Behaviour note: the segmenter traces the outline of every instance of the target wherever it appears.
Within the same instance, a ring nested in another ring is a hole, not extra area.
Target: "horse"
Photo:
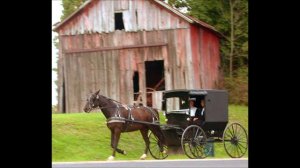
[[[149,129],[158,139],[158,144],[160,151],[165,153],[164,148],[163,150],[164,138],[162,132],[159,125],[159,115],[157,110],[153,108],[144,106],[131,106],[125,105],[117,101],[104,96],[100,94],[100,89],[96,92],[91,94],[83,108],[84,112],[89,113],[92,109],[100,108],[105,117],[107,121],[107,126],[110,130],[111,134],[111,139],[112,155],[106,160],[114,160],[116,152],[126,155],[126,151],[118,148],[118,143],[120,138],[120,134],[126,132],[138,131],[139,130],[142,136],[145,143],[145,149],[143,155],[139,158],[142,160],[146,159],[149,148],[150,141],[149,140],[148,133]]]

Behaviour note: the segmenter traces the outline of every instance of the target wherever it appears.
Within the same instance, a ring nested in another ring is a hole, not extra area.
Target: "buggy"
[[[205,158],[212,149],[207,147],[208,143],[220,142],[223,143],[226,153],[233,158],[240,158],[247,152],[248,146],[248,137],[246,129],[240,124],[236,122],[232,123],[228,123],[228,92],[224,90],[189,90],[184,89],[180,90],[171,90],[163,92],[162,107],[166,120],[166,124],[159,126],[165,138],[164,150],[159,150],[158,142],[159,140],[155,135],[150,132],[149,136],[150,142],[149,152],[156,159],[164,159],[169,156],[167,151],[182,149],[186,156],[192,159],[201,158]],[[188,117],[189,106],[188,101],[191,98],[196,99],[196,107],[199,107],[201,100],[205,102],[205,107],[204,120],[201,125],[191,124],[187,121]]]

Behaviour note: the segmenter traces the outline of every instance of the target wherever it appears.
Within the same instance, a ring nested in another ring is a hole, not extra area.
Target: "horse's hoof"
[[[123,151],[123,155],[126,155],[127,154],[126,151]]]
[[[107,160],[108,161],[113,161],[114,160],[114,156],[110,156]]]
[[[140,157],[141,160],[145,160],[147,156],[148,155],[144,154]]]

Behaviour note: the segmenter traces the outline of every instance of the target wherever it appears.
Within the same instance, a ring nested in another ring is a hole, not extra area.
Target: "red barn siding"
[[[108,34],[90,34],[71,36],[61,36],[62,50],[67,63],[66,68],[67,70],[65,74],[67,83],[66,93],[68,98],[67,107],[68,111],[74,111],[82,109],[80,102],[82,98],[91,90],[101,89],[101,93],[112,98],[125,103],[133,103],[133,77],[134,71],[138,71],[140,80],[139,87],[144,94],[146,92],[145,73],[144,61],[164,60],[164,65],[165,83],[166,89],[178,89],[189,88],[193,86],[194,78],[191,70],[193,70],[192,63],[188,57],[192,58],[190,50],[190,33],[189,29],[179,29],[177,30],[154,31],[146,32],[128,33],[121,31]],[[137,48],[134,46],[152,44],[159,44],[155,46]],[[100,51],[87,52],[85,51],[97,48]],[[131,46],[133,47],[116,49],[114,48],[124,46]],[[101,48],[109,48],[102,51]],[[144,96],[143,100],[146,100],[145,94]],[[114,39],[122,39],[118,41]]]
[[[190,30],[191,34],[191,43],[193,60],[194,76],[194,80],[195,88],[199,88],[210,89],[216,88],[217,82],[218,84],[219,74],[220,59],[219,46],[219,38],[215,36],[212,32],[206,29],[200,28],[197,26],[191,26]]]
[[[202,88],[201,82],[200,79],[200,74],[201,72],[199,68],[200,59],[199,46],[200,39],[199,32],[199,27],[195,26],[191,26],[190,30],[191,34],[191,44],[193,67],[194,83],[194,87],[195,89],[199,89]]]
[[[66,112],[81,112],[88,92],[100,89],[102,94],[116,100],[129,104],[133,103],[133,75],[136,70],[139,75],[139,87],[142,92],[143,103],[146,104],[146,84],[145,61],[164,60],[164,68],[165,86],[166,90],[175,89],[215,88],[219,78],[220,55],[219,50],[219,37],[213,32],[195,24],[191,24],[186,20],[162,6],[157,1],[135,0],[117,0],[113,1],[94,1],[59,28],[60,41],[60,54],[59,81],[60,87],[59,92],[59,102],[63,104],[62,97],[62,91],[65,90],[66,106]],[[113,13],[116,11],[123,11],[124,25],[126,30],[114,30],[114,18]],[[159,98],[159,93],[154,93],[154,97]],[[157,106],[160,99],[152,103]],[[65,88],[61,87],[63,82],[65,83]],[[134,14],[138,11],[138,17]],[[62,109],[61,105],[58,106]]]
[[[200,48],[200,73],[200,79],[202,84],[202,88],[209,89],[216,88],[216,84],[218,83],[219,68],[220,64],[219,45],[219,40],[214,34],[209,31],[204,29],[199,29],[200,35]],[[216,49],[219,51],[216,51],[215,47],[219,47]]]

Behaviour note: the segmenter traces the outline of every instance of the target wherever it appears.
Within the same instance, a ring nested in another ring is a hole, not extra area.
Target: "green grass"
[[[106,160],[112,153],[110,145],[110,132],[106,125],[104,116],[100,113],[75,113],[71,114],[52,114],[52,161],[93,161]],[[134,132],[126,133],[121,134],[121,138],[118,147],[127,151],[127,155],[116,154],[116,160],[136,160],[143,154],[144,148],[144,142],[139,130]],[[248,106],[229,105],[229,121],[231,122],[236,121],[240,123],[248,130]],[[222,143],[215,143],[215,158],[226,158],[230,157],[226,153]],[[187,156],[180,154],[169,154],[168,159],[187,159]],[[148,152],[147,160],[153,159]],[[161,118],[162,123],[165,123],[163,114]],[[248,157],[247,153],[244,157]]]

